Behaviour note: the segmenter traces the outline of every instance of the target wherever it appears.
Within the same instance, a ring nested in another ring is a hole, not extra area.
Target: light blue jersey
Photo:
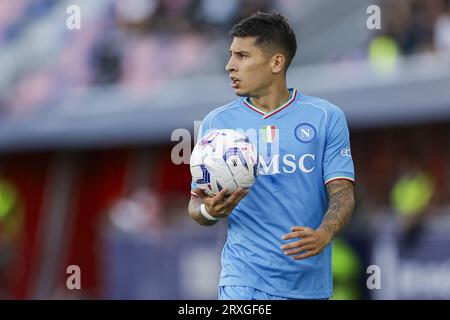
[[[254,106],[245,98],[240,98],[209,113],[204,119],[200,128],[199,137],[203,137],[210,129],[234,129],[243,130],[258,147],[259,159],[259,174],[248,195],[237,205],[228,219],[228,236],[222,252],[222,270],[219,286],[248,286],[276,296],[298,299],[317,299],[330,297],[332,293],[331,246],[327,246],[320,254],[303,260],[295,260],[290,256],[286,256],[279,247],[288,242],[281,239],[284,234],[291,232],[291,226],[305,226],[315,229],[319,227],[328,208],[328,199],[325,184],[336,179],[346,179],[354,181],[354,169],[350,149],[349,132],[344,114],[339,108],[327,101],[318,98],[302,95],[296,89],[290,89],[291,96],[286,103],[269,113],[265,113]],[[194,181],[191,186],[192,191],[196,186]]]

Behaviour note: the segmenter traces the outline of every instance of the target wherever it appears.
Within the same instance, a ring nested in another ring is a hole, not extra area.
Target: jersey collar
[[[267,113],[261,110],[255,106],[251,104],[250,100],[248,97],[243,100],[244,105],[256,112],[262,115],[263,115],[263,119],[265,119],[276,114],[290,105],[296,100],[297,96],[297,90],[294,88],[290,88],[289,90],[291,94],[287,101],[283,104],[279,106],[275,109]]]

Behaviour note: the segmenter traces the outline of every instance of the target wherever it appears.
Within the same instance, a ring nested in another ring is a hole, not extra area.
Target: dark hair
[[[231,28],[230,35],[232,38],[237,37],[246,37],[248,36],[256,38],[256,44],[268,45],[282,50],[286,57],[286,71],[294,56],[297,49],[297,45],[295,33],[284,16],[275,12],[258,12],[246,18],[245,18]]]

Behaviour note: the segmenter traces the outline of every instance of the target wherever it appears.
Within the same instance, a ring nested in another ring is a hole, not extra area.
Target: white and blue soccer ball
[[[250,187],[254,184],[257,173],[257,163],[258,159],[256,147],[252,144],[247,136],[235,130],[226,129],[220,130],[213,130],[207,133],[195,146],[190,159],[190,169],[193,180],[205,193],[212,196],[216,194],[226,187],[228,190],[227,195],[233,192],[239,187],[246,188]]]

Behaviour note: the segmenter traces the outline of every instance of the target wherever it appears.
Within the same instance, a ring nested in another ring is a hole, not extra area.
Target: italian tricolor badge
[[[269,125],[271,126],[266,126],[262,127],[262,137],[264,141],[268,143],[272,143],[275,140],[276,136],[276,126],[274,125]]]

